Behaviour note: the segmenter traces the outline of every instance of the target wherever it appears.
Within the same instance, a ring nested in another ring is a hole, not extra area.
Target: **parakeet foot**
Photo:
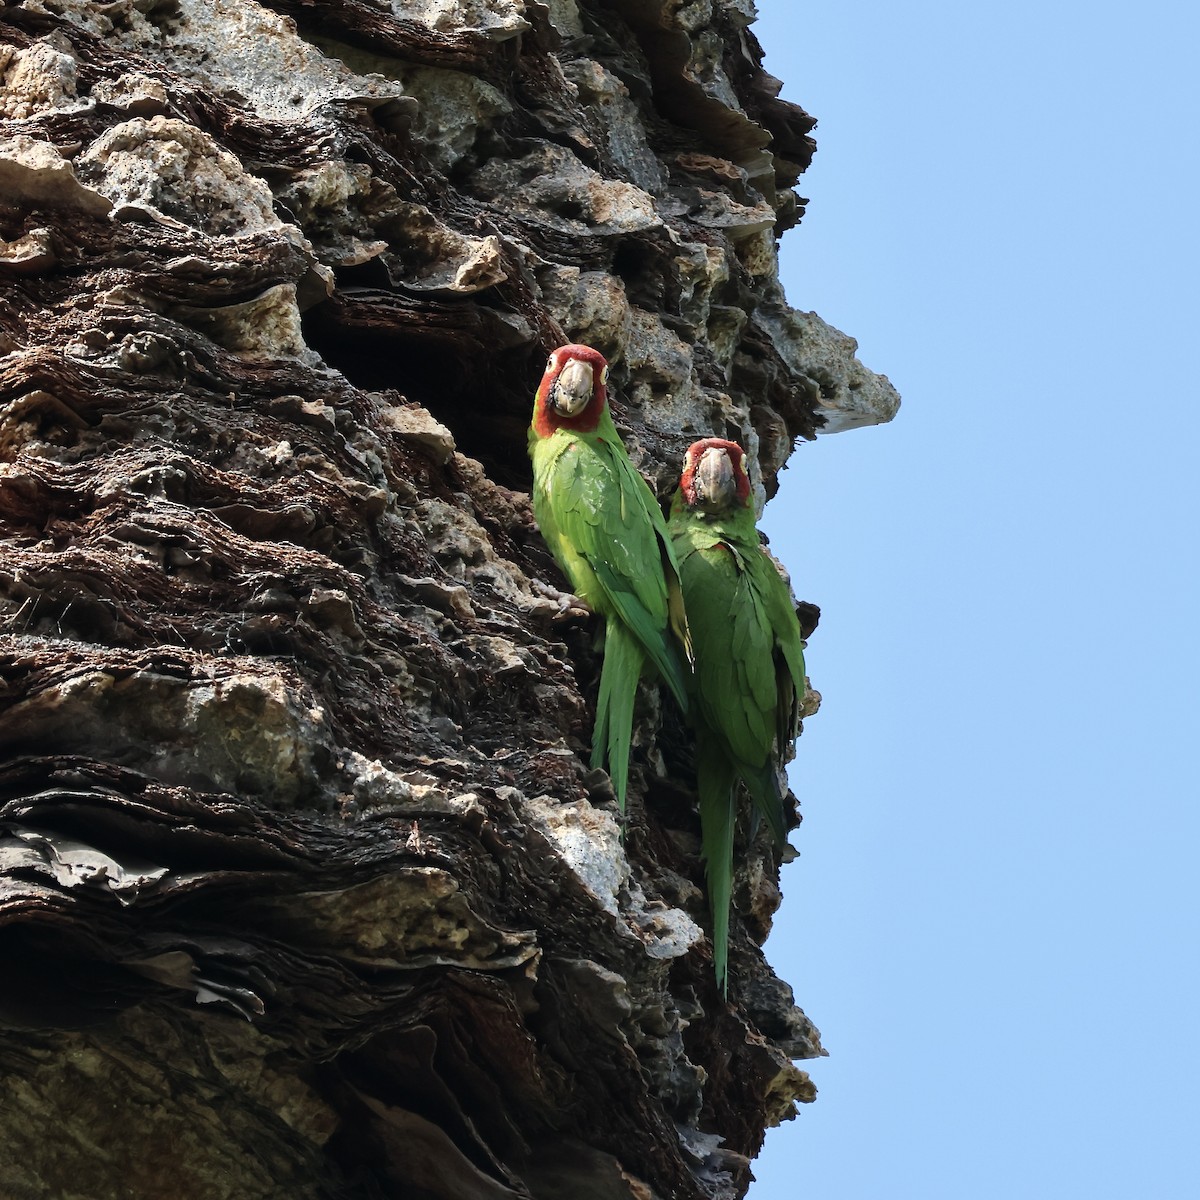
[[[568,622],[580,622],[592,616],[592,610],[583,599],[571,593],[561,591],[535,577],[531,582],[534,591],[541,597],[553,603],[554,611],[548,612],[549,618],[553,623]]]

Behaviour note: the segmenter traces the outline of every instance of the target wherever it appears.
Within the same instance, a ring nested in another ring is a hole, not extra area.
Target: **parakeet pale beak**
[[[593,397],[593,368],[591,364],[578,359],[569,359],[551,386],[548,399],[555,411],[562,416],[569,417],[576,416],[584,410]]]
[[[696,467],[693,480],[696,507],[710,513],[724,512],[736,503],[738,490],[735,472],[730,456],[724,449],[708,448],[703,453]]]

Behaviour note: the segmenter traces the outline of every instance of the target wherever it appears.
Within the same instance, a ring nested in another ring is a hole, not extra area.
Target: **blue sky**
[[[803,224],[782,240],[787,296],[859,339],[861,360],[895,382],[905,401],[892,425],[825,437],[798,449],[764,523],[801,596],[823,606],[808,662],[825,707],[807,724],[792,778],[806,815],[768,954],[824,1035],[831,1057],[809,1065],[821,1097],[768,1139],[750,1200],[1036,1200],[1189,1197],[1200,1193],[1200,1030],[1197,962],[1200,837],[1197,536],[1199,485],[1197,150],[1197,18],[1184,3],[908,3],[759,1],[758,35],[787,96],[819,118],[817,157],[798,190],[812,200]]]

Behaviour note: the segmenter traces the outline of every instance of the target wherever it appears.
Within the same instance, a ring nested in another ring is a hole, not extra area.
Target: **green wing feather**
[[[630,628],[686,713],[688,703],[687,674],[676,639],[671,633],[670,591],[679,583],[673,548],[658,502],[630,461],[614,430],[612,436],[558,433],[538,445],[535,460],[535,514],[551,548],[577,593],[605,617],[616,615]],[[545,460],[545,471],[539,471],[539,457]]]
[[[593,764],[606,755],[622,810],[624,806],[634,696],[645,658],[651,660],[685,713],[689,704],[688,671],[684,659],[691,651],[674,551],[661,510],[650,488],[632,464],[607,414],[595,434],[562,431],[531,442],[535,481],[534,508],[543,536],[577,594],[606,618],[606,646],[593,740]],[[619,623],[625,636],[613,633]]]
[[[755,584],[775,638],[775,666],[777,703],[776,722],[776,741],[781,760],[796,738],[801,705],[807,686],[802,634],[789,590],[772,562],[764,551],[760,550],[755,560]]]

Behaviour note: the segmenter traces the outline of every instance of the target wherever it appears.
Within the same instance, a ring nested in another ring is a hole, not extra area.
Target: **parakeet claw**
[[[547,614],[550,620],[555,623],[584,621],[592,615],[592,610],[581,598],[569,592],[563,592],[536,578],[530,581],[538,595],[554,604],[554,611]]]

